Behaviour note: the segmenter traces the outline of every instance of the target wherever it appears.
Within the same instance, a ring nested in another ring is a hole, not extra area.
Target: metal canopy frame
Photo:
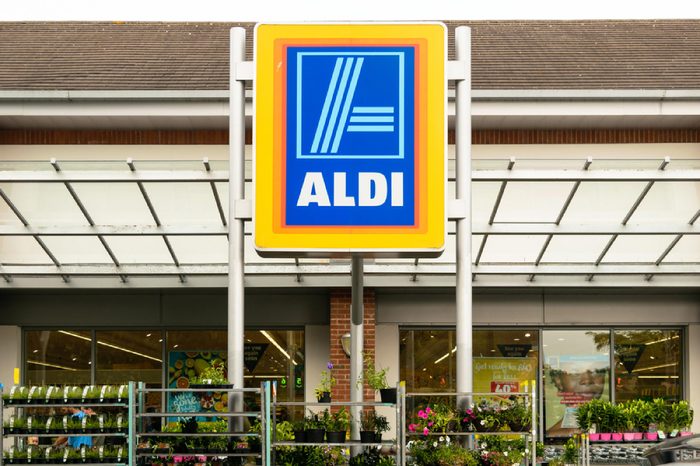
[[[585,159],[579,169],[551,169],[533,170],[511,158],[501,170],[472,169],[472,183],[500,183],[487,222],[472,222],[472,235],[483,235],[471,270],[474,286],[573,286],[611,286],[621,281],[614,277],[624,277],[625,286],[669,286],[669,279],[657,282],[654,277],[679,277],[678,286],[700,287],[700,264],[695,262],[668,263],[668,255],[684,237],[700,234],[700,209],[686,222],[651,222],[634,223],[634,217],[655,183],[700,182],[700,169],[675,168],[670,158],[664,158],[657,168],[600,169],[592,158]],[[225,276],[228,272],[227,263],[182,263],[171,238],[227,236],[231,222],[227,218],[216,183],[228,184],[228,170],[217,170],[207,158],[199,161],[201,169],[139,169],[139,162],[127,158],[124,170],[80,170],[55,160],[49,161],[52,170],[24,170],[19,161],[13,169],[0,169],[0,183],[7,185],[28,183],[64,185],[87,224],[32,223],[22,213],[6,190],[0,189],[0,196],[20,223],[0,223],[0,241],[10,241],[16,237],[31,237],[46,255],[47,261],[41,264],[11,263],[0,257],[0,287],[55,286],[55,278],[60,276],[63,286],[78,286],[73,279],[116,277],[121,281],[112,285],[139,287],[145,277],[178,277],[181,286],[202,286],[188,283],[188,277]],[[619,183],[646,182],[620,223],[562,223],[582,184],[599,181]],[[97,224],[74,188],[74,183],[94,183],[98,184],[127,183],[137,187],[152,219],[151,224]],[[546,223],[500,223],[496,220],[509,184],[529,182],[573,183],[554,220]],[[209,185],[218,219],[206,224],[169,224],[164,222],[146,187],[146,183],[203,183]],[[335,283],[339,277],[350,276],[348,261],[307,259],[288,261],[248,262],[245,267],[245,278],[259,287],[266,279],[273,283],[275,275],[291,275],[293,283],[282,286],[309,286],[302,277],[313,277],[314,283],[326,276]],[[455,275],[455,262],[426,259],[419,260],[382,260],[364,267],[370,284],[375,280],[388,285],[393,277],[396,286],[434,286],[432,278]],[[543,259],[554,237],[568,235],[611,236],[593,262],[561,264],[547,262]],[[545,237],[532,262],[504,263],[484,263],[483,254],[487,239],[496,236],[540,236]],[[674,236],[654,262],[610,263],[604,259],[618,238],[637,235]],[[109,245],[109,237],[161,237],[172,262],[146,265],[124,263]],[[43,239],[51,237],[96,237],[107,253],[112,263],[62,263]],[[235,218],[250,220],[250,202],[246,201],[235,207]],[[559,284],[557,277],[568,277]],[[449,235],[455,235],[451,224]]]

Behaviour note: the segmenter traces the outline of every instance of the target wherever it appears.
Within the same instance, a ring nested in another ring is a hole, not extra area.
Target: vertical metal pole
[[[530,399],[531,403],[531,464],[534,466],[538,463],[536,461],[537,455],[536,451],[537,443],[537,402],[536,404],[537,397],[537,393],[536,391],[537,381],[532,379],[531,384]]]
[[[467,68],[466,79],[456,81],[456,115],[455,124],[456,146],[456,201],[466,204],[469,214],[465,217],[456,221],[456,263],[457,267],[456,278],[456,330],[457,392],[472,392],[472,318],[471,239],[471,73],[471,35],[470,28],[462,26],[455,29],[455,47],[457,60],[464,63]],[[459,397],[457,400],[459,409],[464,409],[470,401],[467,397]]]
[[[227,343],[228,357],[228,378],[236,389],[244,389],[244,226],[244,220],[236,218],[235,211],[236,205],[244,199],[245,125],[245,95],[244,82],[236,79],[237,65],[245,60],[245,30],[241,28],[232,28],[230,50],[229,149],[229,263],[228,310],[228,339]],[[229,402],[234,412],[243,412],[243,392],[230,393],[233,398],[233,403]],[[234,423],[237,431],[243,431],[243,418],[237,416]]]
[[[350,402],[355,403],[363,401],[363,384],[357,384],[358,377],[362,376],[364,343],[363,337],[364,329],[363,323],[364,319],[363,296],[363,258],[358,255],[352,255],[352,280],[351,303],[351,323],[350,327],[351,339],[350,378]],[[351,415],[352,419],[351,430],[351,440],[359,440],[361,406],[351,406]],[[361,448],[355,446],[352,450],[352,455],[355,456],[361,452]]]

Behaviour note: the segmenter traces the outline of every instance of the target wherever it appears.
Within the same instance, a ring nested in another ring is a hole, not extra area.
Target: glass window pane
[[[638,398],[648,399],[659,398],[675,401],[680,399],[681,391],[681,352],[682,344],[680,330],[659,330],[655,329],[639,330],[625,330],[614,330],[615,354],[615,398],[617,402]]]
[[[92,340],[90,331],[76,330],[38,330],[25,332],[25,345],[26,363],[24,380],[26,384],[35,385],[41,385],[54,384],[58,385],[71,384],[90,384],[91,349]]]
[[[144,381],[150,386],[160,386],[162,378],[162,336],[160,331],[100,331],[96,332],[97,348],[96,384],[121,384],[130,381]]]
[[[579,404],[595,398],[609,399],[609,385],[610,361],[609,350],[610,340],[609,331],[593,330],[544,330],[543,335],[544,372],[544,405],[546,437],[567,437],[577,431],[576,410]]]
[[[455,331],[444,329],[432,329],[428,330],[400,330],[400,359],[401,363],[400,378],[406,381],[406,392],[448,392],[456,390],[456,380],[455,355],[453,351],[455,347]]]
[[[526,392],[530,390],[531,384],[537,377],[539,352],[538,351],[538,331],[533,329],[493,330],[484,329],[473,331],[473,391],[482,393],[493,392]]]

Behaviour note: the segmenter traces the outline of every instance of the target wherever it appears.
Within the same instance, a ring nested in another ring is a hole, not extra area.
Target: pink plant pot
[[[600,433],[600,441],[602,441],[606,442],[611,440],[611,433]]]
[[[680,434],[681,437],[684,437],[693,435],[691,431],[681,431]]]
[[[643,438],[643,433],[641,432],[635,432],[634,435],[634,440],[637,441],[642,440]]]
[[[634,433],[628,433],[626,432],[622,434],[623,436],[623,440],[626,441],[633,441],[635,436]]]
[[[590,436],[589,437],[590,441],[600,441],[601,434],[599,433],[592,433],[588,435]]]
[[[623,434],[621,433],[616,432],[611,434],[611,440],[615,442],[617,442],[622,441],[623,437]]]
[[[646,440],[657,441],[658,439],[658,432],[646,432],[644,433],[644,437]]]

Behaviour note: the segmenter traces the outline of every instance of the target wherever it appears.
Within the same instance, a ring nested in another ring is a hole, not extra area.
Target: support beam
[[[351,266],[352,270],[350,330],[351,338],[350,373],[350,402],[359,403],[364,401],[364,384],[355,383],[361,378],[363,371],[364,333],[364,281],[363,258],[359,255],[353,255]],[[359,406],[351,406],[351,439],[359,441],[360,437],[360,414],[363,408]],[[359,454],[361,449],[354,448],[353,455]]]
[[[219,215],[223,226],[227,226],[226,217],[223,208],[219,195],[215,182],[211,181],[210,184]],[[207,172],[211,172],[211,169],[208,158],[204,158],[203,163]]]
[[[245,61],[245,46],[246,36],[245,29],[237,27],[231,29],[230,54],[229,142],[229,217],[231,224],[229,234],[228,309],[227,316],[228,348],[228,378],[235,388],[244,388],[244,299],[245,291],[244,280],[244,220],[235,217],[235,207],[237,202],[244,200],[245,196],[244,182],[245,164],[245,82],[236,78],[239,65]],[[230,409],[235,412],[243,412],[244,406],[242,394],[229,393]],[[242,418],[236,418],[233,427],[238,431],[243,430]],[[214,173],[205,171],[208,176]],[[212,182],[218,180],[208,179]]]
[[[671,242],[664,251],[655,262],[655,265],[660,265],[661,263],[671,251],[677,244],[683,236],[683,234],[678,234]],[[700,216],[700,209],[690,218],[689,225],[693,226],[696,221]],[[646,276],[646,280],[651,280],[654,276],[651,274]]]
[[[2,266],[2,264],[0,264],[0,277],[1,275],[7,284],[12,283],[12,279],[10,275],[6,274]]]
[[[161,222],[142,182],[137,182],[137,185],[140,191],[150,213],[157,227],[162,226]],[[179,262],[170,242],[166,234],[161,236],[172,259],[175,265],[179,267]],[[132,158],[127,159],[127,164],[132,172],[136,171]],[[180,279],[183,284],[186,280],[185,275],[180,275]]]
[[[465,218],[456,220],[456,388],[456,392],[472,392],[473,383],[472,376],[472,299],[471,240],[471,182],[472,178],[471,159],[471,31],[469,27],[461,26],[455,29],[455,51],[457,60],[463,62],[467,70],[462,79],[455,82],[456,92],[455,142],[456,150],[456,199],[470,208],[469,215]],[[466,408],[470,400],[464,397],[458,397],[457,402],[459,410]]]
[[[95,226],[95,223],[77,194],[70,182],[65,181],[63,184],[67,189],[69,193],[90,226]],[[97,235],[98,240],[100,242],[115,266],[119,267],[120,263],[102,235]],[[51,159],[50,162],[56,173],[60,173],[61,169],[56,159]],[[119,275],[122,282],[128,281],[126,275]]]
[[[19,220],[23,224],[24,228],[29,228],[29,223],[2,189],[0,187],[0,195],[8,206]],[[33,233],[33,237],[37,243],[57,268],[61,268],[61,264],[41,238],[37,235]],[[62,275],[63,282],[67,284],[70,280],[67,275]]]

